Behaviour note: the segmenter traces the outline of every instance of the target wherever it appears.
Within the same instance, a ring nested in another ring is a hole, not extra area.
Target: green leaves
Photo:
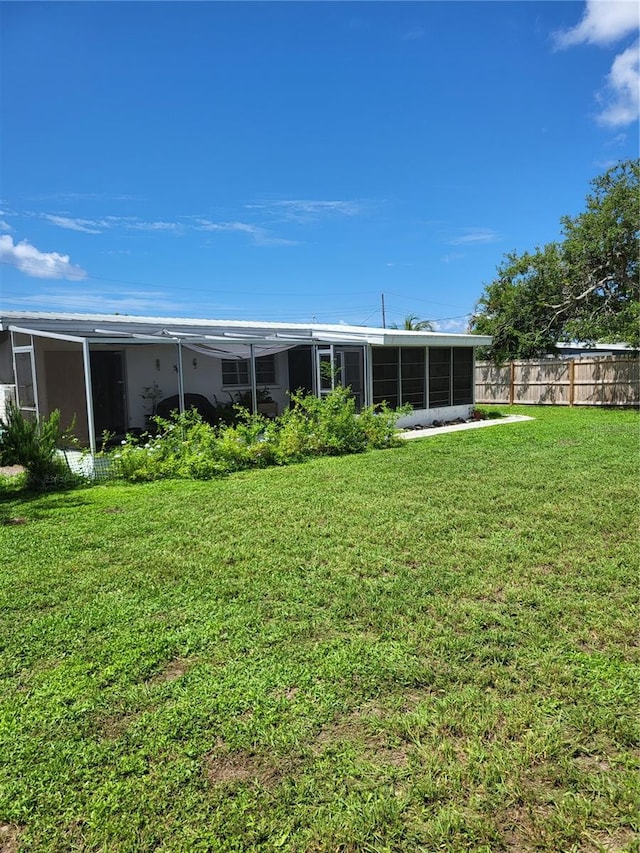
[[[477,333],[494,335],[494,342],[486,355],[496,361],[534,357],[554,350],[555,342],[562,340],[606,340],[640,345],[640,287],[638,276],[640,221],[638,194],[640,179],[640,160],[620,163],[592,182],[593,192],[586,198],[586,210],[577,217],[562,217],[563,240],[529,252],[508,254],[498,269],[498,278],[486,286],[472,323],[472,330]]]
[[[280,417],[270,420],[237,407],[235,424],[229,425],[222,423],[216,428],[208,425],[194,409],[167,419],[155,417],[158,430],[157,435],[129,436],[111,457],[115,464],[114,470],[125,479],[135,482],[172,478],[209,479],[235,471],[300,461],[315,456],[359,453],[371,448],[382,448],[396,444],[395,423],[408,409],[391,410],[385,405],[365,408],[359,414],[349,388],[337,387],[321,399],[310,394],[294,393],[291,397],[291,405]]]
[[[64,432],[60,426],[60,410],[54,410],[48,418],[26,418],[17,406],[10,404],[7,410],[6,420],[0,419],[0,463],[5,464],[16,464],[24,466],[27,470],[27,485],[34,490],[40,491],[71,486],[77,479],[70,470],[64,459],[57,451],[73,442],[72,432],[73,424]]]

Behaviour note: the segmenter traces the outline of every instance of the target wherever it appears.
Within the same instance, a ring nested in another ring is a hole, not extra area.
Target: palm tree
[[[432,321],[425,319],[420,319],[418,315],[414,314],[410,314],[405,317],[403,325],[400,328],[397,324],[393,324],[390,328],[396,329],[401,328],[404,330],[415,331],[434,331],[434,327]]]

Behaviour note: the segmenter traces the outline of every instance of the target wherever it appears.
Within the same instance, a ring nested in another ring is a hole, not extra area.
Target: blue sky
[[[590,180],[615,162],[638,155],[638,2],[474,2],[223,2],[0,3],[2,94],[0,185],[0,308],[54,310],[380,325],[382,292],[390,324],[410,313],[435,320],[440,330],[463,331],[477,299],[506,252],[526,250],[559,237],[559,217],[581,212]]]

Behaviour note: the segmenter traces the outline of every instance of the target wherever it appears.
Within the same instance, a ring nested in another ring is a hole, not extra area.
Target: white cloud
[[[93,220],[67,217],[49,214],[44,214],[44,218],[53,224],[66,229],[92,234],[97,234],[102,233],[98,226],[104,227],[104,223],[99,223]]]
[[[134,221],[127,222],[126,227],[136,230],[149,231],[167,231],[178,232],[183,230],[183,226],[179,223],[163,221],[150,221],[152,222],[138,221]]]
[[[417,26],[403,34],[403,39],[409,41],[418,40],[422,39],[425,35],[426,31],[421,27]]]
[[[467,315],[462,318],[453,318],[433,321],[433,325],[434,331],[440,332],[463,333],[467,331],[470,317],[472,315]]]
[[[490,228],[467,228],[462,235],[454,238],[449,241],[450,245],[484,244],[496,242],[500,239],[500,235]]]
[[[616,57],[608,76],[605,93],[600,96],[600,100],[608,100],[606,106],[602,109],[597,118],[600,123],[612,127],[618,127],[627,125],[637,121],[640,115],[640,40]]]
[[[606,46],[636,31],[639,27],[640,17],[636,0],[587,0],[586,7],[582,20],[574,27],[554,34],[554,39],[557,47],[562,48],[584,43]]]
[[[247,234],[253,238],[255,244],[264,246],[271,245],[296,245],[295,241],[277,237],[265,228],[251,224],[237,221],[231,222],[214,222],[204,219],[196,219],[198,230],[210,232],[238,232]]]
[[[4,220],[0,220],[0,230],[5,231],[11,231],[14,229]]]
[[[51,278],[56,279],[63,278],[75,280],[86,278],[86,272],[78,266],[71,264],[69,256],[60,254],[56,252],[44,253],[40,251],[25,240],[14,245],[13,240],[9,235],[1,235],[0,240],[0,261],[14,266],[27,275],[39,278]]]
[[[573,28],[554,34],[554,42],[559,49],[587,43],[602,46],[607,46],[638,31],[640,27],[640,15],[637,0],[587,0],[586,7],[582,20]],[[615,57],[603,90],[595,96],[601,107],[596,119],[600,124],[615,128],[628,125],[638,120],[640,113],[640,42],[637,41]]]
[[[43,310],[50,310],[101,313],[140,314],[156,314],[160,311],[168,313],[178,313],[184,310],[184,305],[168,298],[166,293],[159,291],[119,292],[94,294],[88,291],[66,290],[58,290],[54,289],[26,296],[21,294],[17,299],[5,298],[5,303],[18,305],[22,308],[33,306]]]
[[[278,215],[286,219],[302,222],[307,222],[331,215],[350,216],[358,215],[362,210],[362,205],[353,201],[339,200],[325,200],[291,199],[251,204],[246,207],[264,210],[274,215]]]

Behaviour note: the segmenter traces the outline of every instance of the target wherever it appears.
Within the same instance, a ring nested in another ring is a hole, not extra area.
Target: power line
[[[88,275],[77,273],[67,273],[63,278],[74,281],[98,281],[151,288],[159,288],[170,291],[175,285],[163,284],[155,282],[144,282]],[[190,293],[232,294],[254,296],[292,296],[291,291],[264,291],[260,290],[244,291],[229,288],[225,290],[211,289],[203,286],[197,287],[193,286],[188,288]],[[349,296],[370,295],[378,294],[378,290],[347,291],[341,291],[341,295]],[[21,270],[21,265],[6,261],[0,261],[0,265],[9,266]]]

